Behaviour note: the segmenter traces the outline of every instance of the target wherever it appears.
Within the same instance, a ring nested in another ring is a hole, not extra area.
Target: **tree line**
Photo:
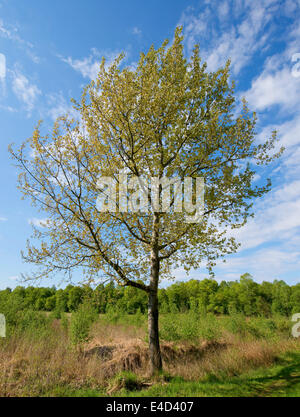
[[[246,273],[240,277],[239,281],[233,281],[229,282],[223,281],[219,283],[213,279],[206,279],[200,280],[192,279],[186,282],[177,282],[165,288],[159,289],[158,296],[161,313],[195,311],[201,313],[227,314],[240,313],[250,316],[260,315],[267,316],[278,314],[289,316],[294,313],[300,312],[300,283],[290,286],[283,281],[276,280],[272,282],[265,281],[260,284],[254,281],[250,274]],[[19,309],[28,309],[41,311],[72,312],[77,311],[80,305],[86,301],[95,307],[98,313],[103,314],[113,311],[117,311],[132,314],[139,312],[143,314],[147,312],[147,294],[133,287],[124,287],[118,286],[112,281],[105,285],[101,284],[94,288],[86,285],[80,286],[69,285],[62,289],[27,286],[29,287],[18,286],[12,290],[10,288],[0,291],[0,313],[6,303],[17,305]]]

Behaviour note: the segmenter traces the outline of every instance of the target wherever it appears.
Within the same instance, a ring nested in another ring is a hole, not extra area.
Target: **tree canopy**
[[[257,165],[269,163],[282,152],[275,153],[276,133],[262,143],[255,143],[256,115],[249,111],[244,100],[240,113],[234,93],[234,83],[229,80],[230,62],[215,72],[209,72],[205,63],[201,62],[198,45],[189,58],[185,58],[181,28],[177,28],[171,45],[166,40],[158,50],[152,46],[146,54],[142,53],[136,68],[123,67],[121,54],[108,68],[103,59],[97,78],[84,89],[80,102],[74,101],[74,107],[78,114],[77,120],[62,115],[55,123],[51,134],[43,135],[41,123],[36,127],[32,137],[17,150],[10,150],[21,170],[18,183],[24,195],[31,197],[33,203],[45,212],[48,219],[43,230],[34,230],[41,246],[29,242],[25,259],[42,267],[41,275],[57,271],[71,272],[74,267],[82,266],[91,280],[101,271],[122,285],[139,288],[149,293],[149,315],[150,343],[156,345],[156,354],[158,358],[158,311],[157,292],[160,279],[172,277],[175,267],[183,266],[186,271],[198,267],[205,261],[210,271],[217,258],[237,250],[238,244],[226,231],[244,225],[249,217],[254,199],[262,196],[270,190],[270,180],[261,186],[253,185]],[[205,186],[201,221],[187,223],[185,211],[176,210],[175,190],[171,194],[169,210],[164,210],[163,179],[191,179],[191,184],[200,178],[204,178]],[[136,178],[142,179],[143,188],[148,189],[153,177],[158,181],[158,197],[156,202],[148,197],[142,206],[140,196],[128,211],[120,210],[124,202],[120,198],[112,202],[111,210],[100,210],[96,203],[100,193],[106,197],[106,191],[99,186],[99,178],[112,178],[118,190],[122,187],[120,172],[127,172],[128,184],[125,200],[135,192],[138,185]],[[162,363],[159,359],[156,368]],[[31,150],[28,155],[27,144]]]
[[[265,143],[255,144],[255,114],[248,111],[245,101],[241,114],[234,118],[236,103],[233,84],[229,83],[229,62],[216,72],[208,72],[205,63],[201,63],[197,45],[189,61],[184,58],[181,31],[177,29],[173,44],[168,47],[167,40],[157,51],[152,46],[146,55],[142,53],[136,69],[120,67],[122,55],[107,69],[104,59],[97,78],[84,89],[81,102],[75,104],[80,120],[71,120],[66,115],[58,119],[51,134],[43,136],[39,125],[27,142],[32,150],[29,157],[25,142],[18,151],[11,151],[21,169],[19,181],[21,191],[46,213],[49,219],[46,229],[35,232],[42,243],[40,247],[29,245],[25,258],[43,267],[47,273],[57,270],[71,271],[72,267],[83,266],[92,277],[100,270],[126,284],[149,277],[149,255],[154,244],[153,233],[157,233],[156,244],[161,262],[160,277],[171,275],[171,267],[183,264],[184,268],[197,267],[204,258],[210,267],[216,257],[235,250],[238,244],[231,238],[226,238],[225,231],[228,227],[239,227],[246,222],[254,198],[261,196],[270,189],[270,182],[261,187],[252,185],[256,164],[269,163],[276,155],[270,155],[276,140],[275,133]],[[189,177],[202,176],[205,181],[205,206],[202,223],[186,224],[183,213],[159,213],[158,219],[154,222],[155,213],[98,212],[96,201],[99,191],[97,181],[100,176],[111,176],[118,182],[118,174],[121,168],[128,170],[128,174],[146,178],[169,176]]]

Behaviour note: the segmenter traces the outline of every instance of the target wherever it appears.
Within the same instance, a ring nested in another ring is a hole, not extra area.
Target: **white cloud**
[[[37,227],[46,228],[50,220],[47,218],[42,219],[34,218],[30,218],[29,220],[28,218],[28,223],[33,225]]]
[[[225,1],[224,1],[220,3],[217,9],[218,13],[220,19],[223,19],[227,17],[229,12],[229,4]]]
[[[257,140],[261,142],[270,136],[272,130],[277,129],[280,142],[286,148],[279,165],[273,172],[276,177],[276,188],[254,207],[256,214],[255,218],[250,220],[246,226],[242,229],[235,231],[235,235],[242,245],[240,254],[235,258],[231,258],[226,268],[232,273],[233,270],[237,271],[244,264],[248,270],[247,266],[259,277],[277,278],[274,274],[281,275],[284,280],[284,275],[292,271],[297,272],[300,268],[300,241],[299,237],[300,231],[300,165],[300,79],[293,76],[292,71],[293,64],[291,58],[299,47],[300,35],[300,25],[296,24],[289,33],[286,42],[286,48],[282,53],[274,55],[266,59],[263,70],[252,82],[250,89],[243,93],[252,108],[257,109],[266,117],[275,122],[265,125],[259,134]],[[292,2],[287,9],[291,10],[296,3]],[[264,244],[264,248],[259,246]]]
[[[64,61],[65,62],[69,64],[72,68],[81,73],[84,78],[96,79],[97,75],[99,71],[100,63],[100,61],[94,61],[93,56],[88,56],[90,57],[84,58],[81,60],[74,60],[70,57],[63,59]]]
[[[21,41],[21,40],[16,33],[17,29],[15,27],[13,31],[8,29],[8,28],[4,26],[4,23],[2,19],[0,19],[0,35],[3,37],[7,38],[11,40],[16,40]]]
[[[62,92],[57,93],[49,94],[47,96],[47,103],[49,107],[49,108],[47,112],[50,117],[54,120],[63,115],[67,114],[74,118],[78,118],[78,115],[70,103],[67,102]]]
[[[300,170],[299,171],[300,152],[300,147],[297,147],[297,148],[289,153],[287,158],[285,158],[284,165],[289,168],[289,172],[292,173],[294,172],[299,178]],[[300,142],[299,132],[298,135],[298,142]]]
[[[201,56],[207,61],[209,70],[215,70],[224,64],[231,57],[233,72],[236,74],[244,67],[248,64],[255,53],[259,53],[263,49],[268,47],[268,41],[272,34],[273,27],[270,23],[275,14],[278,13],[284,14],[289,12],[277,1],[268,0],[238,1],[234,1],[226,0],[222,2],[214,0],[201,5],[201,9],[198,13],[193,7],[189,7],[185,10],[180,19],[179,24],[183,25],[186,45],[190,53],[195,43],[200,43]]]
[[[285,6],[286,14],[292,16],[295,11],[296,11],[298,6],[299,6],[299,1],[295,0],[297,1],[290,0],[286,0],[285,2]]]
[[[300,145],[300,115],[296,115],[290,119],[281,123],[274,123],[266,126],[261,130],[257,136],[257,141],[261,143],[271,136],[271,133],[274,129],[278,131],[280,142],[283,146],[289,149],[295,145]]]
[[[140,36],[138,35],[141,35],[142,32],[138,27],[134,27],[132,30],[132,34],[136,35]]]
[[[218,270],[215,276],[220,279],[231,280],[237,280],[242,273],[249,272],[258,282],[267,281],[272,281],[275,279],[285,279],[286,274],[299,271],[300,265],[300,252],[296,250],[291,251],[286,248],[265,248],[250,254],[243,254],[239,256],[230,257],[226,263],[218,265]]]
[[[2,37],[14,42],[20,47],[24,49],[27,54],[32,60],[34,62],[38,64],[40,60],[39,57],[35,55],[33,51],[34,47],[32,43],[25,40],[20,37],[18,33],[19,29],[18,29],[17,25],[12,26],[8,27],[4,25],[4,23],[2,19],[0,19],[0,37]]]
[[[237,254],[227,256],[225,263],[219,259],[215,268],[215,279],[219,282],[223,280],[228,281],[238,280],[242,274],[249,272],[257,282],[268,281],[272,281],[276,279],[280,279],[287,280],[287,274],[292,273],[295,275],[300,269],[300,260],[299,241],[297,248],[277,247],[264,248],[253,251],[244,251]],[[191,279],[196,279],[201,280],[210,276],[205,269],[204,263],[202,268],[192,270],[188,276],[182,267],[174,271],[175,280],[185,281]],[[171,282],[167,280],[162,280],[162,286],[167,286]],[[299,281],[300,273],[298,277],[297,282]],[[292,279],[290,279],[290,284],[292,283]]]
[[[300,25],[297,21],[295,24],[291,25],[290,29],[286,34],[286,46],[284,51],[268,57],[265,61],[263,71],[252,81],[251,88],[247,91],[243,93],[251,105],[256,109],[262,111],[270,110],[273,106],[277,106],[280,111],[279,115],[283,115],[287,116],[287,113],[292,114],[299,115],[300,109],[300,78],[297,76],[299,71],[300,47]]]
[[[24,103],[27,111],[30,112],[33,108],[35,104],[37,97],[41,92],[35,84],[31,84],[29,80],[22,74],[18,71],[14,71],[13,76],[12,87],[14,92],[18,99]]]
[[[16,109],[11,107],[12,106],[7,106],[0,104],[0,109],[3,110],[7,111],[11,113],[18,111]]]
[[[0,221],[3,221],[4,222],[8,220],[8,219],[4,217],[0,217]]]
[[[259,246],[266,243],[283,242],[287,239],[291,239],[295,235],[297,235],[299,231],[296,229],[300,227],[300,218],[299,214],[300,208],[299,190],[294,189],[294,195],[298,196],[294,202],[293,199],[286,201],[275,202],[269,207],[267,207],[256,210],[256,214],[254,219],[250,219],[246,225],[243,228],[234,230],[231,234],[242,244],[241,250],[258,247]],[[264,203],[272,203],[267,199],[265,199]]]
[[[71,66],[75,70],[81,73],[84,78],[88,78],[92,80],[96,79],[100,68],[101,60],[102,55],[106,60],[106,66],[110,66],[114,60],[119,54],[119,52],[106,52],[102,54],[95,48],[92,48],[90,56],[80,59],[74,59],[70,57],[66,58],[60,56],[61,60],[65,62]]]
[[[15,275],[17,276],[11,276],[7,279],[14,281],[17,281],[19,278],[19,276]]]
[[[250,89],[244,93],[247,100],[252,107],[258,110],[265,110],[274,105],[278,105],[282,106],[282,110],[289,110],[294,111],[296,105],[299,106],[300,88],[300,80],[294,77],[289,66],[285,66],[283,69],[273,72],[268,68],[262,72],[258,78],[253,81]]]

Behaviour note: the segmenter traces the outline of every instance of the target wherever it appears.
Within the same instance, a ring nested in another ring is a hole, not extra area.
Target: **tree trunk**
[[[150,289],[148,297],[148,325],[149,343],[150,365],[150,369],[151,375],[158,374],[162,369],[162,362],[159,339],[159,332],[158,319],[159,315],[158,306],[158,289],[159,267],[159,262],[157,254],[152,253],[151,260],[151,268]]]
[[[158,316],[159,316],[158,309],[158,299],[157,292],[150,291],[149,295],[148,312],[148,321],[149,343],[150,365],[150,369],[151,375],[158,374],[162,369],[162,363],[160,347],[159,339]]]

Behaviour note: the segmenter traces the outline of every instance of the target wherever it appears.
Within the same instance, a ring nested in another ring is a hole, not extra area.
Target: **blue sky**
[[[300,57],[300,0],[274,1],[269,0],[235,1],[149,0],[148,2],[115,0],[111,1],[55,0],[49,1],[25,0],[0,0],[0,257],[0,288],[16,286],[21,272],[29,272],[32,267],[22,263],[20,252],[31,233],[31,222],[38,224],[43,216],[24,201],[16,187],[17,173],[7,152],[8,143],[19,144],[31,135],[35,124],[41,118],[49,128],[56,116],[71,110],[70,97],[78,98],[82,87],[94,77],[102,55],[110,61],[123,50],[126,54],[126,64],[133,65],[137,62],[140,51],[146,51],[152,43],[158,47],[165,38],[172,39],[175,27],[181,23],[185,36],[185,53],[189,55],[195,43],[199,43],[202,57],[207,61],[209,70],[215,70],[230,57],[232,61],[232,76],[236,81],[236,93],[238,97],[247,97],[250,108],[258,112],[257,141],[265,139],[275,127],[279,130],[280,143],[287,148],[280,162],[258,173],[257,181],[270,176],[273,181],[273,191],[255,204],[256,217],[236,233],[242,245],[238,253],[227,257],[227,264],[219,264],[216,269],[216,279],[236,280],[244,272],[250,272],[256,281],[282,279],[291,284],[299,282],[300,274]],[[207,274],[203,269],[190,273],[190,278],[205,278]],[[177,279],[186,279],[183,269],[176,270]]]

